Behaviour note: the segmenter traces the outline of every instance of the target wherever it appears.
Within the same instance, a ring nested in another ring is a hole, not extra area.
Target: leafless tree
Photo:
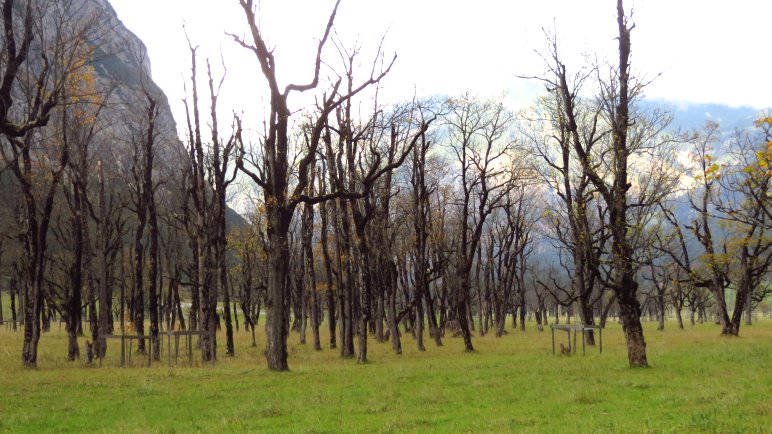
[[[631,367],[647,366],[646,346],[640,321],[641,309],[637,298],[638,286],[636,275],[641,263],[635,255],[641,233],[630,232],[633,222],[644,222],[651,217],[651,207],[670,191],[664,180],[653,182],[659,188],[631,191],[634,182],[641,183],[631,173],[634,151],[642,146],[648,146],[646,138],[654,135],[650,133],[640,134],[633,127],[634,112],[633,103],[644,84],[631,78],[630,64],[631,44],[631,32],[634,27],[624,9],[623,0],[618,0],[616,5],[618,34],[618,64],[609,69],[609,79],[601,79],[600,68],[596,68],[599,88],[597,98],[598,110],[592,118],[592,133],[602,120],[608,127],[608,146],[599,148],[597,142],[587,140],[580,128],[581,107],[578,103],[578,90],[589,75],[581,73],[575,76],[570,76],[557,51],[557,44],[552,44],[547,62],[550,70],[547,80],[558,96],[559,110],[565,126],[566,139],[578,159],[584,174],[607,206],[606,224],[609,232],[611,248],[608,273],[606,277],[601,276],[603,285],[614,291],[619,308],[628,350],[628,360]]]
[[[54,143],[37,132],[49,122],[51,113],[57,105],[69,103],[65,91],[70,75],[86,67],[92,48],[86,44],[100,28],[99,16],[84,20],[73,19],[80,11],[71,2],[29,1],[22,7],[16,7],[13,0],[5,0],[3,6],[4,31],[2,57],[2,80],[0,84],[0,130],[5,140],[0,146],[4,160],[18,182],[24,201],[25,224],[24,229],[24,251],[26,256],[25,287],[28,292],[25,307],[25,334],[22,360],[25,365],[36,366],[43,298],[46,263],[47,240],[55,196],[70,158],[67,142]],[[35,29],[50,28],[55,30],[39,34]],[[39,58],[30,58],[32,51],[39,52]],[[37,178],[43,171],[49,171],[45,178]],[[45,183],[37,182],[41,179],[47,179]]]
[[[284,302],[288,295],[289,257],[288,230],[296,207],[301,203],[318,203],[340,197],[354,198],[365,196],[368,192],[334,191],[325,195],[309,196],[305,193],[310,181],[310,167],[317,155],[318,146],[327,127],[328,119],[337,109],[366,88],[379,82],[388,72],[396,57],[379,72],[372,70],[369,78],[357,85],[352,85],[350,80],[347,89],[341,90],[342,80],[338,80],[322,97],[314,125],[310,129],[308,145],[297,166],[295,184],[291,185],[289,128],[291,113],[287,101],[290,94],[310,91],[318,88],[323,49],[330,35],[338,8],[338,2],[329,17],[323,35],[318,44],[312,80],[306,84],[288,84],[283,90],[279,87],[273,50],[268,49],[259,26],[253,0],[240,0],[249,31],[249,42],[233,34],[235,41],[253,54],[260,65],[261,72],[270,93],[270,112],[268,116],[267,130],[262,140],[260,157],[248,161],[244,147],[237,159],[237,167],[263,190],[268,228],[269,271],[267,304],[268,316],[266,327],[268,342],[266,353],[269,370],[288,370],[286,342],[288,331]],[[395,165],[380,166],[381,160],[379,156],[365,179],[373,180],[394,169]]]
[[[470,315],[469,307],[470,303],[471,271],[487,218],[494,210],[502,205],[502,201],[514,186],[512,179],[514,170],[505,163],[506,158],[515,158],[511,153],[513,143],[508,135],[512,117],[501,104],[482,102],[467,96],[449,103],[449,113],[445,118],[450,134],[449,145],[459,164],[458,173],[460,190],[458,204],[457,239],[454,246],[453,275],[451,280],[452,292],[452,317],[458,322],[466,351],[473,351],[469,321]]]

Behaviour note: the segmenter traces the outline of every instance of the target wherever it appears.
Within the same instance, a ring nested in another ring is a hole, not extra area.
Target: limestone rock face
[[[117,101],[128,103],[144,101],[143,85],[158,102],[160,107],[159,120],[160,130],[165,134],[171,133],[176,138],[176,125],[172,115],[166,95],[152,80],[151,64],[145,44],[133,33],[125,27],[118,17],[115,11],[107,0],[75,0],[84,3],[84,13],[97,13],[105,20],[106,25],[104,31],[94,43],[96,47],[94,54],[94,67],[99,76],[104,80],[108,80],[117,85],[115,97]]]
[[[79,21],[93,28],[89,31],[88,43],[92,52],[90,64],[93,68],[98,91],[103,93],[109,91],[108,105],[100,116],[103,127],[99,134],[98,157],[123,166],[130,164],[132,147],[130,143],[142,139],[142,132],[146,131],[148,103],[148,94],[156,101],[159,110],[156,122],[156,153],[155,170],[165,174],[179,174],[179,169],[185,150],[178,137],[176,125],[166,95],[152,80],[151,64],[145,44],[122,23],[108,0],[55,0],[62,2],[57,5],[59,14],[68,17],[74,28]]]

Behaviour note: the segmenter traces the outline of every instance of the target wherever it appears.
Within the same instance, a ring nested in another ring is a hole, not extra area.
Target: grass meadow
[[[613,322],[604,332],[603,354],[590,347],[586,356],[552,356],[549,330],[539,333],[531,321],[526,332],[512,331],[500,339],[490,335],[473,339],[478,352],[463,353],[461,339],[445,338],[445,346],[437,348],[429,339],[426,352],[417,352],[412,337],[403,335],[404,354],[394,355],[389,344],[370,341],[370,364],[359,365],[352,359],[341,359],[337,350],[314,351],[310,345],[299,345],[297,333],[290,336],[290,373],[269,373],[262,356],[264,336],[259,329],[257,349],[250,347],[251,336],[242,330],[236,334],[236,356],[228,359],[221,354],[216,365],[168,366],[165,352],[162,362],[146,368],[143,359],[133,356],[133,367],[119,368],[119,345],[112,340],[103,366],[66,361],[66,333],[57,329],[41,337],[38,369],[27,369],[21,363],[22,333],[0,328],[0,432],[158,432],[162,433],[217,432],[599,432],[631,433],[644,432],[772,432],[772,320],[761,320],[749,327],[742,327],[740,338],[720,338],[718,327],[707,323],[680,330],[670,321],[663,332],[656,331],[656,322],[645,323],[651,369],[628,369],[621,327]],[[225,351],[221,334],[219,352]]]

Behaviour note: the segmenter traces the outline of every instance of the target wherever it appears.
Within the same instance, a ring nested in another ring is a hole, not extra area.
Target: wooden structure
[[[568,339],[569,352],[576,353],[576,346],[577,332],[581,332],[582,338],[582,345],[583,355],[586,354],[586,332],[598,329],[599,351],[602,355],[602,327],[598,325],[572,324],[551,324],[550,326],[552,334],[552,351],[554,356],[556,352],[555,345],[555,330],[566,331]],[[573,330],[573,346],[571,342],[571,333]]]
[[[195,330],[167,330],[159,335],[159,358],[163,351],[163,335],[166,335],[167,341],[168,365],[171,366],[172,356],[172,339],[174,339],[174,363],[177,364],[179,356],[180,337],[185,337],[185,345],[188,361],[188,365],[192,367],[193,349],[193,337],[196,336],[200,337],[209,334],[205,331]],[[113,339],[120,340],[121,344],[121,367],[125,367],[127,363],[126,340],[129,344],[128,353],[128,364],[131,360],[132,348],[133,340],[146,339],[151,341],[147,353],[147,367],[151,366],[153,353],[152,338],[148,335],[137,335],[123,334],[119,335],[107,334],[105,335],[100,335],[100,339]],[[210,337],[209,341],[211,346],[211,354],[214,354],[214,339]],[[212,364],[214,365],[216,357],[212,357]],[[100,357],[100,366],[102,361]]]
[[[108,334],[99,335],[99,339],[105,339],[103,340],[111,339],[120,340],[121,346],[121,367],[125,366],[127,361],[126,354],[126,340],[129,344],[128,359],[130,363],[132,350],[132,345],[134,340],[146,339],[151,341],[151,343],[147,352],[147,367],[151,366],[152,356],[152,337],[148,335],[132,335],[122,334],[120,335]],[[100,366],[102,362],[102,358],[100,358]]]
[[[8,331],[15,331],[21,328],[22,324],[23,324],[21,321],[17,320],[15,321],[11,319],[8,319],[0,321],[0,325],[5,324],[7,332]],[[17,325],[18,323],[19,327],[17,329]]]
[[[208,331],[198,330],[168,330],[162,333],[167,336],[167,345],[168,363],[171,367],[172,353],[172,339],[174,339],[174,364],[176,365],[179,357],[180,337],[185,337],[185,347],[187,351],[188,365],[192,367],[193,342],[193,336],[198,336],[199,338],[208,334]],[[210,358],[213,366],[216,360],[215,353],[215,340],[213,335],[210,335],[209,344],[210,342],[210,353],[214,356]]]
[[[188,365],[192,366],[193,343],[192,342],[193,336],[205,336],[210,332],[198,330],[168,330],[164,331],[160,331],[158,336],[159,360],[163,352],[163,335],[167,335],[167,343],[168,363],[171,367],[171,342],[173,337],[175,345],[174,351],[175,355],[174,361],[176,365],[179,354],[179,345],[181,336],[185,336],[188,361]],[[132,340],[137,339],[147,339],[151,341],[148,357],[147,366],[151,366],[152,356],[152,339],[150,336],[128,335],[125,332],[125,322],[124,307],[125,303],[124,288],[121,284],[120,302],[120,325],[121,335],[115,335],[108,334],[100,335],[100,339],[120,339],[121,343],[121,368],[126,365],[126,347],[125,342],[129,339],[129,363],[131,356],[131,348]],[[212,358],[212,364],[214,365],[216,357],[215,350],[215,332],[211,332],[209,341]],[[102,361],[100,357],[100,366]]]

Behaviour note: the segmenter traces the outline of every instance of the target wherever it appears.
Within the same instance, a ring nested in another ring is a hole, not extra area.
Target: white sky
[[[469,91],[485,96],[507,94],[510,100],[528,104],[540,87],[520,81],[515,75],[538,75],[545,69],[534,49],[544,50],[545,40],[540,28],[555,25],[569,69],[580,62],[584,52],[612,53],[616,46],[615,0],[342,0],[335,26],[344,45],[350,47],[358,42],[365,54],[373,51],[385,33],[384,48],[389,57],[396,51],[399,60],[383,85],[382,95],[391,100],[406,99],[413,95],[454,94]],[[647,96],[682,102],[710,102],[763,108],[772,106],[772,85],[769,80],[772,63],[768,50],[769,19],[772,15],[772,2],[765,0],[627,0],[626,8],[633,7],[636,26],[632,38],[634,72],[648,77],[663,73],[648,89]],[[244,34],[245,21],[237,0],[110,0],[122,22],[148,45],[154,79],[168,95],[178,124],[182,124],[183,77],[189,77],[189,53],[182,28],[183,22],[194,45],[200,45],[199,60],[209,57],[219,65],[220,50],[228,68],[228,76],[221,99],[221,108],[250,112],[265,104],[259,95],[265,85],[252,54],[237,46],[224,32]],[[263,31],[275,51],[281,84],[310,81],[313,70],[313,55],[335,0],[262,0]],[[337,66],[338,56],[330,44],[326,58],[332,66]],[[371,57],[363,60],[363,74],[368,72]]]

